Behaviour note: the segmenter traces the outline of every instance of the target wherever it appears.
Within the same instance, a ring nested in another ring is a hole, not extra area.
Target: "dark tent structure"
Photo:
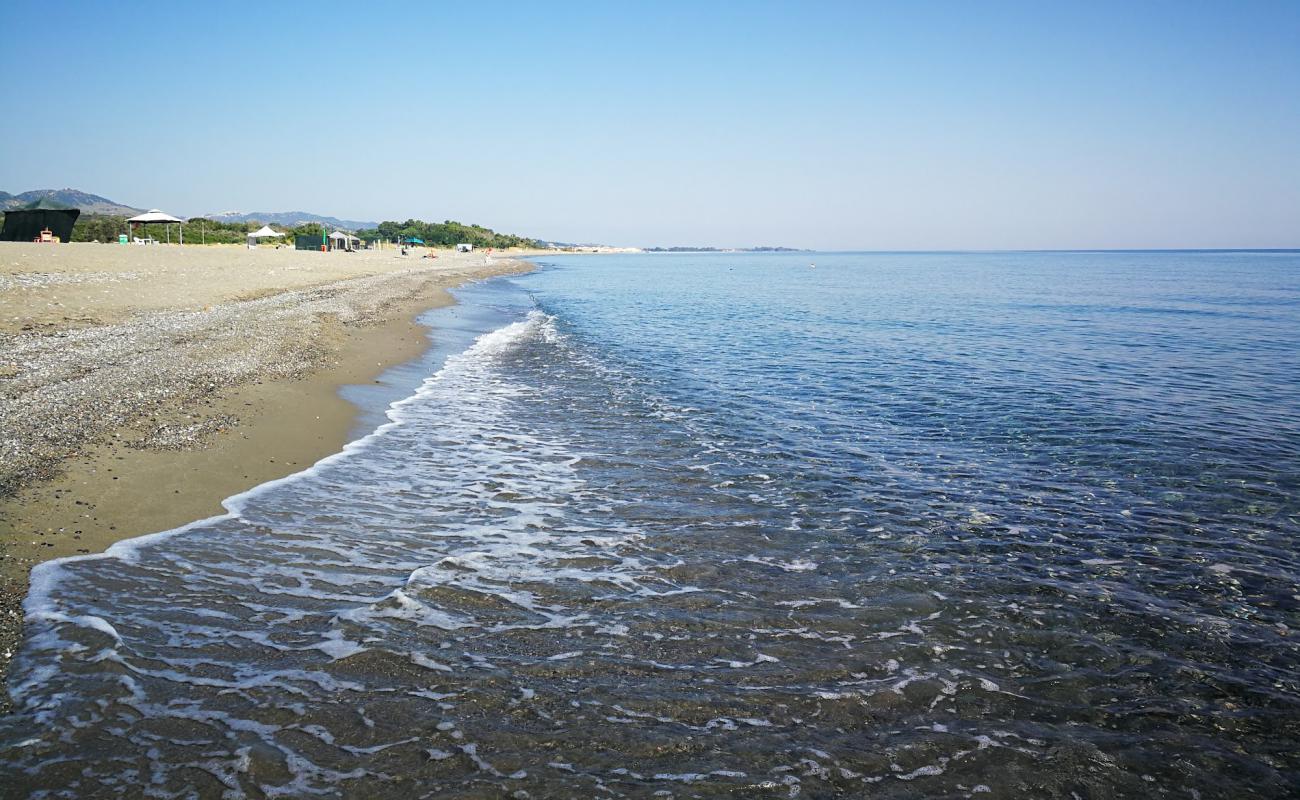
[[[48,229],[63,242],[70,241],[74,225],[80,214],[80,209],[31,209],[29,210],[10,210],[5,212],[3,228],[0,232],[0,241],[30,242],[39,238],[43,229]]]

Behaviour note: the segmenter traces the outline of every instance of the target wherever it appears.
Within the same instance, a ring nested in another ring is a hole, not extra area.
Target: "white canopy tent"
[[[336,230],[327,237],[331,240],[330,249],[337,250],[353,251],[361,242],[359,238],[351,234]]]
[[[180,224],[185,221],[157,209],[151,209],[149,211],[128,219],[129,225],[139,224],[160,223],[173,223]],[[183,244],[183,227],[179,229],[180,243]],[[170,226],[167,230],[168,243],[170,243]]]
[[[268,225],[264,225],[259,230],[252,232],[247,235],[247,241],[248,247],[253,248],[257,246],[258,240],[265,238],[283,237],[286,234],[272,230]]]

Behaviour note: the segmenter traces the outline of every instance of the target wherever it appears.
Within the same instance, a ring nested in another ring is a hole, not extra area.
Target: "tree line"
[[[180,224],[185,244],[244,244],[248,233],[255,231],[263,225],[259,222],[238,222],[218,221],[197,217]],[[128,232],[127,216],[84,214],[78,218],[73,230],[71,242],[116,242],[119,235]],[[168,234],[166,228],[171,227],[171,241],[179,241],[175,222],[165,227],[161,222],[135,226],[135,235],[140,237],[151,236],[155,239],[165,238]],[[287,228],[276,225],[276,229],[286,234],[284,241],[291,243],[295,235],[322,236],[323,228],[318,222]]]
[[[450,220],[439,223],[431,223],[420,220],[409,219],[405,222],[389,221],[380,222],[376,228],[359,230],[355,234],[364,241],[384,240],[389,241],[420,239],[427,245],[449,247],[463,243],[469,243],[479,248],[488,247],[500,249],[515,247],[535,248],[541,246],[537,240],[510,234],[499,233],[478,225],[469,225]]]
[[[478,225],[469,225],[449,220],[442,223],[430,223],[409,218],[406,222],[384,221],[375,228],[358,230],[355,234],[364,241],[420,239],[430,246],[450,247],[463,242],[479,248],[541,247],[537,240],[510,234],[503,234]],[[180,224],[185,244],[245,244],[247,234],[260,228],[263,222],[231,222],[195,217]],[[117,242],[120,235],[128,232],[127,216],[82,213],[74,226],[71,238],[72,242]],[[285,243],[292,243],[295,236],[310,236],[318,238],[329,232],[319,222],[290,227],[272,226],[285,234]],[[136,226],[135,235],[166,239],[170,227],[171,241],[178,241],[176,222],[164,227],[162,223]]]

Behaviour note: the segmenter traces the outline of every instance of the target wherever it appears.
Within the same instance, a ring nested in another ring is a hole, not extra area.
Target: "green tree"
[[[470,243],[477,247],[489,247],[501,249],[512,247],[537,247],[541,244],[535,240],[511,234],[502,234],[478,225],[467,225],[450,220],[439,223],[430,223],[419,220],[409,219],[404,222],[386,221],[379,223],[376,228],[357,231],[358,237],[366,241],[417,238],[432,246],[450,247],[460,243]]]

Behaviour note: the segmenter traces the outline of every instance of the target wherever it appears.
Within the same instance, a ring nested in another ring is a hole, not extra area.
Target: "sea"
[[[537,272],[462,287],[457,306],[428,313],[430,352],[349,396],[366,409],[355,442],[309,469],[226,500],[227,514],[36,568],[8,688],[17,710],[0,722],[0,794],[6,797],[377,798],[1281,798],[1300,796],[1300,252],[635,253],[539,257]]]

